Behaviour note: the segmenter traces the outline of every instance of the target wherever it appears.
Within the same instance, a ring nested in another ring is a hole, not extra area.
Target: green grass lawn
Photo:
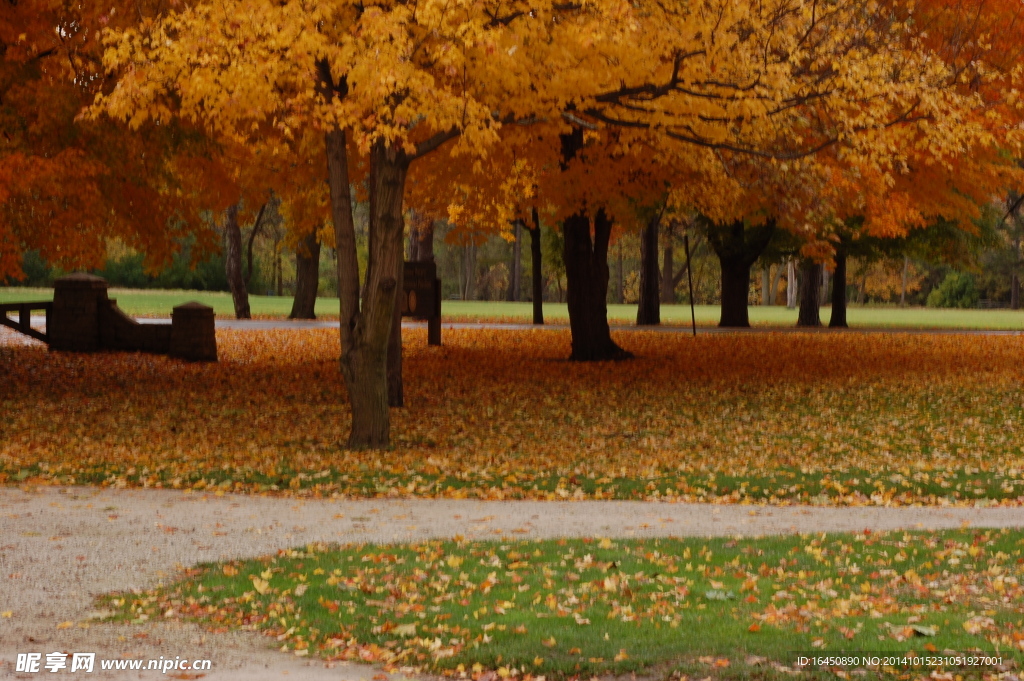
[[[103,606],[117,618],[133,620],[180,618],[197,620],[211,627],[254,629],[276,638],[284,653],[385,663],[386,668],[410,667],[476,678],[587,678],[606,673],[656,672],[653,678],[707,677],[764,679],[795,670],[798,653],[812,655],[947,656],[972,650],[998,656],[1009,669],[1019,663],[1024,638],[1022,586],[1024,530],[903,531],[864,533],[759,538],[612,540],[607,539],[507,540],[496,542],[427,542],[415,545],[309,546],[260,559],[205,565],[187,571],[183,580],[148,592],[103,597]],[[948,661],[941,664],[890,664],[902,678],[923,677],[938,669],[969,675],[984,670],[960,668]],[[846,671],[870,668],[861,662]]]
[[[856,327],[928,328],[1024,330],[1024,312],[1008,310],[962,310],[923,308],[863,307],[851,306],[848,312],[849,324]],[[175,305],[194,300],[210,305],[221,318],[231,318],[234,312],[229,293],[170,290],[141,290],[111,289],[110,294],[128,314],[139,316],[168,316]],[[443,301],[443,315],[448,321],[479,321],[490,320],[529,323],[532,319],[532,303],[520,303],[473,301]],[[750,306],[749,311],[751,323],[756,326],[794,326],[798,311],[780,307]],[[250,305],[254,316],[285,318],[291,310],[292,298],[250,295]],[[0,302],[50,300],[53,289],[11,288],[0,288]],[[690,323],[690,307],[683,305],[664,305],[661,309],[663,324],[686,325]],[[636,305],[608,305],[609,318],[613,324],[633,324],[636,317]],[[703,305],[695,307],[697,324],[704,326],[716,326],[719,316],[719,306]],[[544,307],[545,319],[550,323],[567,323],[568,316],[566,304],[546,303]],[[330,318],[338,315],[338,300],[334,298],[318,298],[316,315]],[[831,309],[827,306],[822,309],[822,321],[827,324]]]

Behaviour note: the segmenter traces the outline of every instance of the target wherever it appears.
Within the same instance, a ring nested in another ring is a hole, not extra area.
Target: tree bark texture
[[[800,289],[800,305],[797,326],[802,327],[820,327],[820,296],[822,276],[822,265],[811,260],[805,260],[801,266]]]
[[[240,228],[238,222],[238,205],[234,204],[228,207],[225,212],[224,228],[226,248],[225,257],[225,266],[226,276],[232,296],[235,315],[237,319],[250,319],[251,315],[247,289],[244,281],[242,269],[242,241]]]
[[[771,286],[770,274],[771,264],[765,264],[761,269],[761,306],[767,306],[771,305],[770,285]]]
[[[512,260],[509,272],[509,282],[507,291],[506,300],[510,302],[518,302],[520,298],[521,280],[521,249],[523,221],[516,219],[513,224],[514,230],[514,240],[512,244]]]
[[[345,131],[336,128],[326,134],[326,143],[331,201],[339,262],[340,325],[342,354],[340,363],[352,410],[352,428],[348,443],[350,448],[384,448],[388,446],[390,425],[388,402],[387,360],[403,258],[403,233],[402,204],[405,181],[410,161],[403,151],[378,140],[370,149],[371,170],[369,179],[370,209],[369,251],[364,299],[360,302],[359,276],[349,183]]]
[[[652,218],[645,227],[641,239],[641,261],[639,298],[636,322],[638,326],[651,325],[660,325],[660,289],[658,261],[659,231],[660,215]]]
[[[543,310],[543,290],[541,233],[539,217],[537,209],[533,207],[532,212],[533,226],[529,230],[531,237],[531,257],[533,308],[533,324],[538,325],[544,325]]]
[[[666,236],[667,243],[664,248],[663,253],[662,279],[660,289],[660,299],[662,304],[675,304],[675,290],[676,280],[674,277],[674,259],[672,243],[672,234],[670,230]]]
[[[775,220],[768,220],[763,225],[746,226],[743,221],[738,220],[722,225],[709,225],[707,230],[708,240],[720,261],[721,267],[721,306],[720,327],[749,327],[748,302],[751,268],[764,251],[774,234],[775,228]]]
[[[848,328],[847,315],[847,254],[841,245],[836,251],[832,288],[832,304],[829,328]]]
[[[463,300],[475,300],[476,292],[477,246],[472,242],[468,242],[463,250],[463,265],[464,287],[462,294]]]
[[[794,260],[790,257],[787,261],[787,309],[796,309],[798,298],[798,286],[796,268]]]
[[[609,270],[607,262],[607,253],[612,224],[603,211],[599,210],[593,220],[595,238],[591,239],[591,219],[586,213],[580,212],[570,216],[563,222],[564,244],[563,256],[566,270],[567,296],[572,342],[572,353],[570,359],[577,361],[595,361],[627,358],[632,356],[612,341],[607,318],[607,289],[609,281]]]
[[[314,230],[301,239],[297,246],[296,253],[296,286],[292,309],[289,315],[289,319],[315,319],[315,306],[319,281],[319,265],[321,245]]]

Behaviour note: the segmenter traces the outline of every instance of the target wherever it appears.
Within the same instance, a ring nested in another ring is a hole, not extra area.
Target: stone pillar
[[[197,302],[191,302],[173,307],[169,354],[174,357],[194,361],[217,361],[217,351],[213,308]]]
[[[54,294],[52,311],[49,315],[47,332],[51,349],[78,352],[94,352],[100,347],[99,318],[100,308],[108,305],[107,282],[102,278],[83,273],[77,273],[58,279],[54,285]]]

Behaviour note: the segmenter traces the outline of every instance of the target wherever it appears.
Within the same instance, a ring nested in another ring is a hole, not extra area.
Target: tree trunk
[[[232,296],[234,311],[237,319],[251,319],[248,294],[243,277],[242,268],[242,244],[241,233],[238,221],[238,204],[227,207],[225,214],[224,230],[226,243],[225,262],[226,277]]]
[[[797,305],[798,295],[798,286],[795,263],[792,257],[787,260],[787,309],[795,309]]]
[[[391,331],[388,342],[387,361],[388,406],[398,408],[404,407],[404,392],[402,359],[402,349],[401,305],[395,303],[393,313]],[[400,262],[396,276],[396,291],[401,294],[403,290],[404,268]]]
[[[847,256],[841,245],[836,252],[832,288],[832,304],[829,328],[847,328]]]
[[[370,187],[369,248],[364,301],[360,306],[358,264],[349,185],[345,132],[335,128],[326,134],[326,144],[332,213],[337,241],[341,319],[340,323],[342,355],[340,363],[352,410],[352,428],[348,444],[352,448],[383,448],[389,445],[390,422],[388,404],[387,359],[403,257],[402,239],[403,235],[402,202],[409,160],[403,151],[379,140],[370,149]]]
[[[906,304],[906,296],[908,284],[909,256],[905,255],[904,260],[901,281],[901,290],[899,306],[904,308]]]
[[[654,325],[660,325],[660,302],[658,256],[660,214],[651,219],[645,227],[641,238],[641,256],[640,285],[637,316],[637,326]]]
[[[783,268],[781,262],[776,268],[771,280],[770,291],[770,305],[775,305],[777,300],[779,283],[783,272]]]
[[[533,227],[529,229],[531,237],[531,258],[533,302],[533,324],[538,325],[544,325],[543,310],[543,287],[542,264],[541,232],[538,212],[536,208],[532,208]]]
[[[664,246],[663,255],[662,280],[660,290],[661,304],[675,304],[675,290],[674,265],[673,249],[671,241],[671,231],[666,235],[668,243]]]
[[[820,327],[820,297],[822,274],[822,265],[811,260],[805,260],[801,267],[800,288],[800,306],[797,327]]]
[[[292,310],[289,315],[289,319],[315,319],[315,305],[317,296],[319,280],[319,263],[321,246],[314,229],[300,241],[296,250],[296,286]]]
[[[463,249],[463,265],[464,287],[462,294],[463,300],[475,300],[476,266],[476,245],[470,241]]]
[[[435,258],[434,251],[434,224],[433,220],[424,220],[417,226],[417,233],[418,241],[417,246],[416,261],[423,262],[434,262]]]
[[[518,219],[514,221],[514,240],[512,246],[512,260],[509,273],[509,283],[506,298],[507,302],[518,302],[520,298],[521,280],[521,252],[522,230],[523,225],[522,221]]]
[[[624,271],[622,245],[621,237],[617,243],[617,263],[615,288],[613,296],[613,301],[617,304],[624,304]]]
[[[771,305],[770,287],[771,283],[770,278],[770,272],[771,266],[769,262],[761,268],[761,306],[767,306]]]
[[[611,229],[611,222],[606,216],[603,210],[599,210],[594,219],[594,240],[591,239],[591,220],[586,213],[580,212],[570,216],[563,222],[564,248],[563,252],[568,293],[567,297],[572,343],[572,353],[570,359],[580,361],[623,359],[632,356],[612,341],[608,324],[606,303],[609,272],[607,261],[607,252]]]
[[[721,302],[720,327],[737,327],[744,328],[749,327],[748,300],[751,265],[745,263],[742,258],[720,257],[721,273]]]
[[[738,220],[724,225],[709,224],[707,230],[708,240],[719,259],[721,264],[721,306],[720,327],[749,327],[748,304],[751,268],[764,251],[774,234],[775,226],[774,220],[768,220],[763,225],[746,226],[743,221]]]

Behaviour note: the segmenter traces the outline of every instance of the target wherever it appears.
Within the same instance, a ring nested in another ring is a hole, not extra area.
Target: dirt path
[[[38,678],[39,674],[18,674],[13,670],[18,652],[66,652],[97,652],[97,659],[181,657],[212,659],[213,669],[201,678],[219,680],[322,679],[364,681],[380,671],[369,666],[338,664],[328,669],[322,663],[290,657],[271,649],[272,641],[254,634],[205,634],[195,626],[159,622],[146,627],[88,623],[95,595],[111,591],[147,587],[174,576],[179,567],[231,557],[251,557],[310,542],[403,541],[461,535],[471,539],[506,537],[600,536],[616,537],[746,535],[798,532],[909,528],[953,528],[963,526],[1024,527],[1024,508],[842,508],[690,505],[635,502],[501,502],[404,500],[314,501],[248,496],[212,496],[161,490],[113,490],[81,487],[26,490],[0,486],[0,613],[11,611],[11,617],[0,617],[0,678]],[[157,671],[111,673],[98,670],[85,678],[124,679],[156,679],[163,675]]]

